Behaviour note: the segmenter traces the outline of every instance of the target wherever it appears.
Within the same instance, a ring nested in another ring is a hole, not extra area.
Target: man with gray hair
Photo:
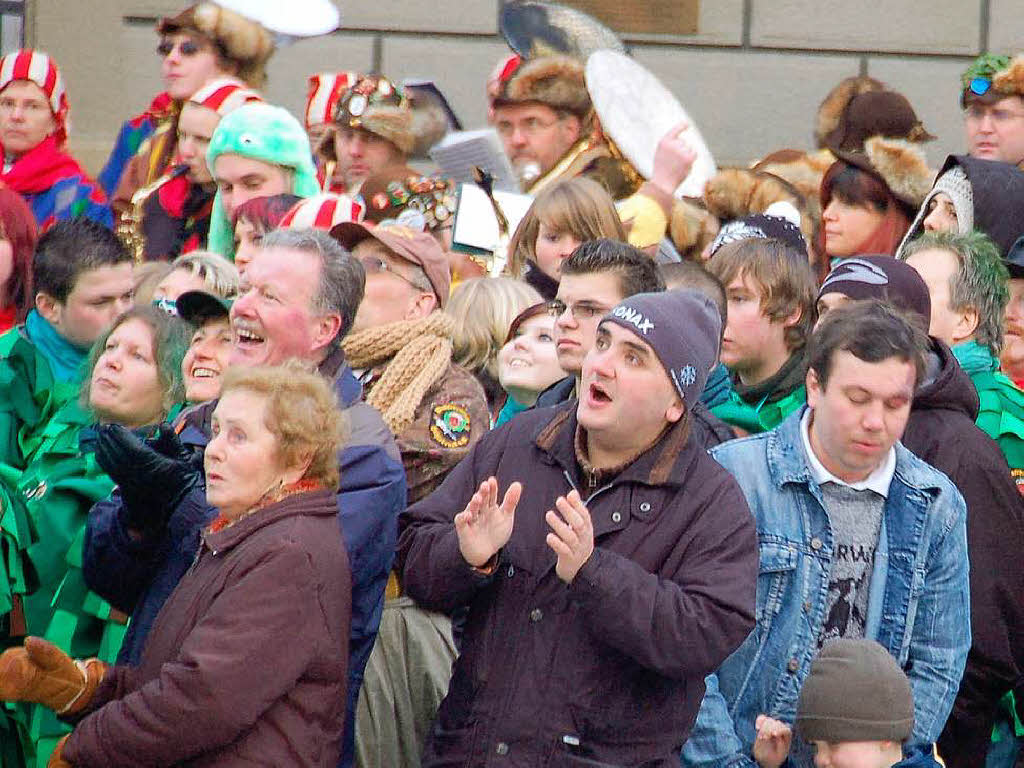
[[[997,443],[1005,456],[1019,490],[1024,491],[1024,393],[1009,378],[999,371],[999,355],[1004,341],[1004,313],[1009,297],[1008,285],[1009,275],[998,248],[987,236],[975,230],[964,234],[932,231],[909,243],[904,254],[905,261],[920,274],[929,290],[931,305],[929,333],[947,344],[978,391],[981,405],[976,424]]]
[[[355,708],[364,670],[378,632],[386,585],[395,550],[398,517],[406,502],[405,475],[394,439],[376,410],[362,402],[362,388],[347,363],[339,344],[352,325],[364,291],[365,277],[362,265],[325,232],[313,230],[285,230],[268,234],[248,267],[229,315],[234,337],[231,361],[235,366],[278,365],[292,358],[308,362],[333,383],[351,426],[351,438],[339,455],[341,483],[338,493],[339,520],[352,568],[352,606],[347,711],[341,765],[352,765]],[[192,561],[200,531],[214,517],[214,510],[206,503],[201,457],[210,433],[210,418],[217,401],[209,401],[183,412],[173,433],[161,433],[156,440],[144,442],[120,427],[101,427],[97,454],[103,466],[119,486],[110,499],[95,506],[90,514],[84,552],[84,572],[90,588],[133,618],[118,661],[137,664],[154,618]]]

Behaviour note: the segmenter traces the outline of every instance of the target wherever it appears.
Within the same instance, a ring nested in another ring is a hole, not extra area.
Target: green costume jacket
[[[728,400],[710,409],[713,414],[723,421],[749,434],[755,434],[772,430],[806,402],[806,387],[802,385],[783,398],[772,402],[763,401],[758,404],[751,404],[742,399],[735,390],[730,390]]]

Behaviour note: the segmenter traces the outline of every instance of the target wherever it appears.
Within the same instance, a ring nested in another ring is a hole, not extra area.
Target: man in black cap
[[[711,301],[691,291],[631,296],[606,313],[583,363],[579,401],[524,413],[481,439],[435,493],[410,508],[400,519],[399,560],[407,593],[424,606],[447,612],[468,605],[466,632],[448,692],[426,746],[422,765],[484,766],[495,755],[509,757],[512,765],[674,764],[698,708],[705,676],[741,643],[752,626],[757,550],[753,519],[735,483],[688,433],[688,407],[697,401],[718,348],[721,320]]]

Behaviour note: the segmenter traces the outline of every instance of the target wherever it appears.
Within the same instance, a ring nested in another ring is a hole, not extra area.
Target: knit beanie
[[[904,742],[911,735],[914,721],[914,701],[908,678],[892,656],[878,642],[862,639],[839,639],[826,644],[811,664],[811,670],[801,689],[795,725],[798,733],[806,741],[822,741],[832,743],[874,741]]]
[[[802,255],[807,253],[807,245],[800,227],[788,217],[765,212],[748,216],[728,222],[721,227],[711,244],[708,259],[724,245],[751,238],[770,239],[778,240]],[[794,212],[798,221],[799,214],[789,203],[785,204]]]
[[[678,289],[657,293],[641,293],[628,298],[616,306],[603,318],[602,323],[614,323],[635,334],[652,349],[662,364],[678,393],[688,408],[698,401],[712,367],[717,362],[721,328],[720,314],[712,301],[704,295],[691,289]]]
[[[55,135],[58,146],[63,146],[70,130],[69,108],[64,81],[54,61],[46,53],[29,49],[23,49],[8,54],[0,60],[0,93],[13,82],[20,80],[30,81],[38,85],[47,99],[56,123]]]
[[[230,77],[216,79],[206,84],[199,89],[189,98],[188,102],[210,109],[222,117],[246,104],[263,102],[262,96],[257,92],[247,87],[242,81]]]
[[[926,329],[930,321],[930,296],[924,280],[914,268],[904,262],[886,255],[866,255],[843,260],[833,268],[822,284],[818,294],[818,299],[830,293],[839,293],[855,300],[868,299],[879,299],[890,303],[897,308],[913,313],[923,320]]]
[[[234,154],[286,167],[294,171],[295,175],[292,193],[301,197],[310,197],[320,192],[307,134],[300,123],[284,108],[254,102],[239,108],[224,117],[213,134],[207,152],[207,165],[213,173],[217,158],[225,154]],[[234,253],[234,233],[221,201],[221,195],[218,190],[214,200],[207,248],[232,260]]]
[[[960,165],[954,164],[938,177],[932,189],[924,199],[911,225],[896,251],[896,257],[902,259],[902,253],[909,243],[924,232],[924,219],[928,216],[930,202],[940,193],[945,193],[952,200],[957,217],[958,234],[965,234],[974,228],[974,204],[972,186],[966,173]]]

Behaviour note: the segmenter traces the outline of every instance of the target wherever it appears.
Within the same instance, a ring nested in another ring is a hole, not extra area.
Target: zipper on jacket
[[[589,506],[590,502],[597,496],[607,490],[613,487],[614,483],[610,483],[595,490],[593,490],[594,482],[592,474],[590,477],[590,494],[583,502],[585,506]],[[567,470],[563,470],[563,475],[572,489],[579,491]]]

